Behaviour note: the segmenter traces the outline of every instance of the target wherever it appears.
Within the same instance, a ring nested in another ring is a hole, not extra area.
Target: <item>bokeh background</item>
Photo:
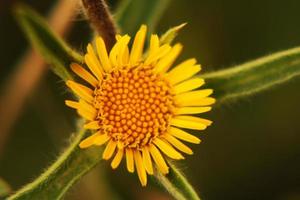
[[[178,164],[204,199],[211,200],[257,199],[294,200],[300,199],[300,105],[300,78],[296,79],[259,94],[216,107],[208,116],[215,124],[206,131],[199,133],[202,143],[193,147],[195,154]],[[277,1],[263,0],[242,1],[238,0],[191,0],[187,1],[173,0],[165,12],[157,27],[157,33],[163,33],[166,29],[184,22],[189,22],[176,40],[184,43],[184,52],[181,58],[195,56],[202,65],[205,72],[221,69],[281,50],[300,45],[300,1],[294,0]],[[68,95],[62,82],[51,71],[45,71],[21,108],[12,125],[0,134],[5,135],[0,142],[0,176],[16,189],[38,176],[56,157],[68,141],[68,137],[74,129],[74,112],[64,106],[64,99]],[[109,162],[103,162],[69,192],[66,199],[145,199],[172,199],[154,183],[146,188],[140,187],[137,177],[126,172],[124,165],[115,171],[109,170]],[[11,9],[17,1],[3,0],[0,3],[0,99],[6,94],[6,88],[12,78],[20,69],[20,62],[29,45],[13,17]],[[69,19],[72,27],[65,36],[66,40],[78,49],[82,51],[90,37],[90,28],[81,15]],[[42,1],[22,0],[46,17],[57,1],[46,0]],[[119,1],[109,1],[112,11]],[[16,93],[22,93],[23,86],[14,89]],[[9,108],[14,105],[7,102],[2,107]],[[0,121],[0,127],[5,125],[6,121]],[[0,110],[1,119],[5,118]],[[29,73],[27,79],[32,78]]]

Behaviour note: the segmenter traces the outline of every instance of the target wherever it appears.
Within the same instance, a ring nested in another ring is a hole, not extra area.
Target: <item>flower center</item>
[[[135,68],[128,70],[116,70],[107,75],[100,87],[95,89],[95,106],[98,110],[98,118],[99,122],[108,135],[124,147],[139,148],[149,144],[154,138],[165,133],[169,125],[169,121],[173,114],[174,103],[172,94],[170,92],[170,88],[167,82],[159,75],[153,74],[151,69],[139,69]]]

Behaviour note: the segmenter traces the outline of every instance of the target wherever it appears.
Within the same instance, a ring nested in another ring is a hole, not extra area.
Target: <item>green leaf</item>
[[[71,186],[85,174],[95,166],[102,158],[102,148],[98,147],[91,147],[87,149],[81,149],[77,146],[84,137],[86,133],[86,130],[81,130],[72,141],[70,145],[54,163],[39,177],[33,182],[27,185],[8,198],[8,200],[29,200],[36,199],[51,200],[56,199],[54,200],[62,199],[65,194]]]
[[[171,44],[177,35],[178,35],[179,31],[188,23],[183,23],[179,25],[171,28],[160,37],[160,45],[165,44]]]
[[[42,55],[48,64],[52,65],[54,72],[64,80],[71,79],[71,76],[66,67],[70,64],[70,62],[74,61],[79,63],[83,61],[83,57],[79,54],[70,48],[62,39],[52,32],[49,26],[45,20],[34,11],[30,8],[24,5],[18,5],[15,9],[15,13],[17,21],[19,22],[20,26],[32,44]]]
[[[168,4],[171,0],[122,0],[116,12],[115,18],[117,22],[123,33],[126,33],[130,35],[134,35],[141,25],[142,24],[146,24],[150,32],[153,32],[154,28],[161,17]]]
[[[1,178],[0,179],[0,197],[4,197],[8,195],[12,191],[10,186]]]
[[[210,88],[214,89],[214,97],[216,97],[218,103],[221,103],[241,97],[254,94],[270,88],[285,82],[291,79],[296,76],[300,75],[300,47],[291,49],[272,54],[240,65],[230,68],[218,71],[205,74],[202,76],[207,82],[206,86]]]
[[[182,173],[177,169],[175,165],[169,162],[168,161],[169,167],[169,173],[166,175],[161,174],[160,172],[156,170],[155,176],[159,183],[160,184],[177,200],[200,200],[200,198],[197,194],[194,189]]]

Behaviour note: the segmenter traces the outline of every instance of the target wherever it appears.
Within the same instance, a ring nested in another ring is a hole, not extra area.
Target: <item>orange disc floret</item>
[[[151,69],[144,67],[141,71],[135,68],[128,70],[116,70],[104,78],[101,84],[101,87],[95,89],[94,105],[98,108],[98,115],[99,125],[103,127],[107,127],[105,130],[109,136],[120,143],[125,147],[141,149],[144,146],[149,144],[155,137],[164,135],[168,127],[170,118],[173,116],[174,105],[173,96],[167,81],[159,74],[154,74]]]

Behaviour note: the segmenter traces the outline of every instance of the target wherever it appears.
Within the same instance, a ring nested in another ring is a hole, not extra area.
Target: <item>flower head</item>
[[[191,115],[203,113],[209,111],[215,99],[208,96],[214,92],[210,89],[196,90],[205,83],[202,78],[192,77],[201,70],[201,66],[196,64],[196,59],[189,59],[170,69],[182,49],[182,44],[171,46],[167,44],[160,45],[158,35],[151,35],[149,51],[143,56],[144,43],[146,36],[146,26],[142,25],[135,37],[130,51],[128,47],[130,39],[128,35],[116,36],[117,42],[108,53],[103,40],[100,36],[95,40],[95,49],[90,43],[87,47],[87,52],[85,56],[85,63],[88,70],[78,64],[71,64],[71,70],[88,83],[88,87],[73,81],[67,81],[67,86],[79,96],[79,101],[66,100],[66,105],[76,109],[81,116],[88,121],[83,128],[90,129],[95,133],[80,142],[80,148],[87,148],[93,145],[105,145],[103,159],[107,160],[112,158],[111,167],[115,170],[125,156],[128,171],[132,173],[136,169],[140,182],[144,187],[147,183],[147,174],[153,175],[153,165],[155,164],[161,173],[167,174],[169,170],[164,156],[177,160],[184,159],[182,153],[193,154],[192,150],[181,141],[199,144],[199,139],[181,129],[203,130],[213,122]]]

